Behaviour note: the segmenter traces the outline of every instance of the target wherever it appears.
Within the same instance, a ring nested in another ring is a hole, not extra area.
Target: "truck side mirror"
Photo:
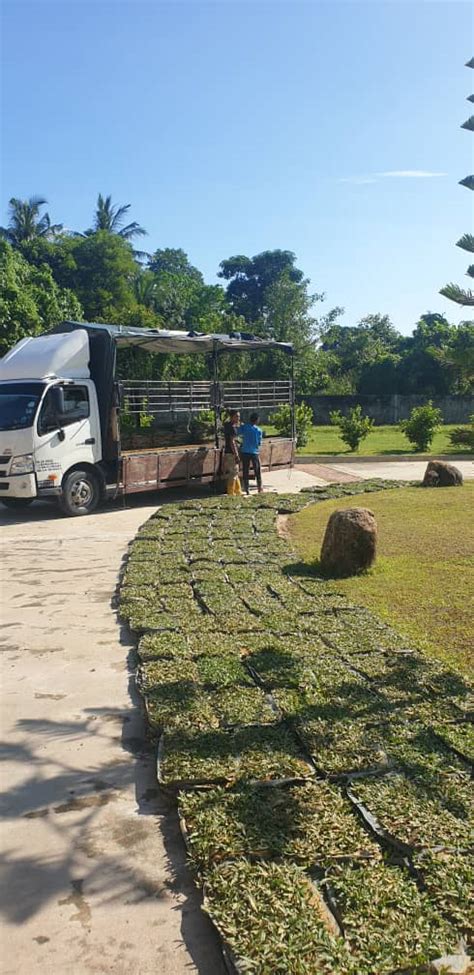
[[[58,386],[53,386],[51,392],[54,411],[58,419],[63,416],[65,412],[64,391],[63,387],[56,385]]]

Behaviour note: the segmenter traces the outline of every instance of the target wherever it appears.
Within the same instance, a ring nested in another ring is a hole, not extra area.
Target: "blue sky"
[[[10,196],[45,195],[52,219],[77,230],[89,227],[97,192],[111,193],[115,202],[132,204],[131,216],[148,228],[143,247],[183,247],[210,283],[216,280],[219,261],[236,253],[252,254],[277,247],[293,250],[314,291],[326,292],[325,310],[336,304],[346,307],[345,324],[353,324],[366,313],[389,313],[399,330],[410,332],[421,312],[443,310],[453,322],[468,316],[437,293],[447,281],[464,282],[468,255],[453,245],[472,224],[470,193],[457,182],[472,171],[472,134],[458,128],[473,109],[465,99],[474,88],[474,72],[463,66],[472,54],[472,11],[469,3],[401,0],[364,2],[254,2],[157,2],[153,0],[29,2],[3,0],[2,222]]]

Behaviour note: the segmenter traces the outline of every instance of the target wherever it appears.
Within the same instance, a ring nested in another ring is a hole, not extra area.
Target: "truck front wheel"
[[[97,508],[100,500],[100,490],[98,480],[91,471],[78,469],[70,472],[65,476],[62,487],[62,494],[58,499],[61,510],[68,516],[79,516],[89,514]]]

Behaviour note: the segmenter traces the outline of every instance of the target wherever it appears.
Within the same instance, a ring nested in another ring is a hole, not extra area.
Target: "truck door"
[[[66,384],[62,385],[64,411],[59,419],[56,411],[53,387],[49,387],[43,400],[38,418],[35,436],[35,465],[39,489],[44,488],[59,487],[64,474],[72,467],[82,463],[95,464],[101,456],[100,428],[95,393],[87,383],[82,384]]]

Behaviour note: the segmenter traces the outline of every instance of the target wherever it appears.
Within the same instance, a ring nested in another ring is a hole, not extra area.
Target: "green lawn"
[[[377,563],[368,573],[352,578],[337,581],[336,588],[358,604],[365,605],[413,639],[430,654],[467,672],[473,669],[474,624],[474,533],[472,513],[474,509],[474,482],[455,489],[437,489],[405,488],[394,491],[378,492],[361,499],[346,498],[312,505],[289,519],[289,530],[298,553],[306,563],[317,563],[325,529],[330,513],[336,509],[358,505],[367,506],[376,516],[379,534],[379,549]]]
[[[360,456],[392,454],[405,454],[414,453],[412,445],[401,431],[398,426],[377,426],[361,444],[359,450]],[[349,456],[355,456],[341,439],[337,428],[332,426],[313,426],[306,446],[298,449],[298,454],[303,455],[347,454]],[[444,425],[434,437],[429,455],[448,454],[465,454],[470,457],[470,451],[452,445],[449,438],[449,432],[459,425]],[[276,433],[275,428],[265,425],[267,435]],[[422,454],[414,454],[421,457],[428,455]]]

